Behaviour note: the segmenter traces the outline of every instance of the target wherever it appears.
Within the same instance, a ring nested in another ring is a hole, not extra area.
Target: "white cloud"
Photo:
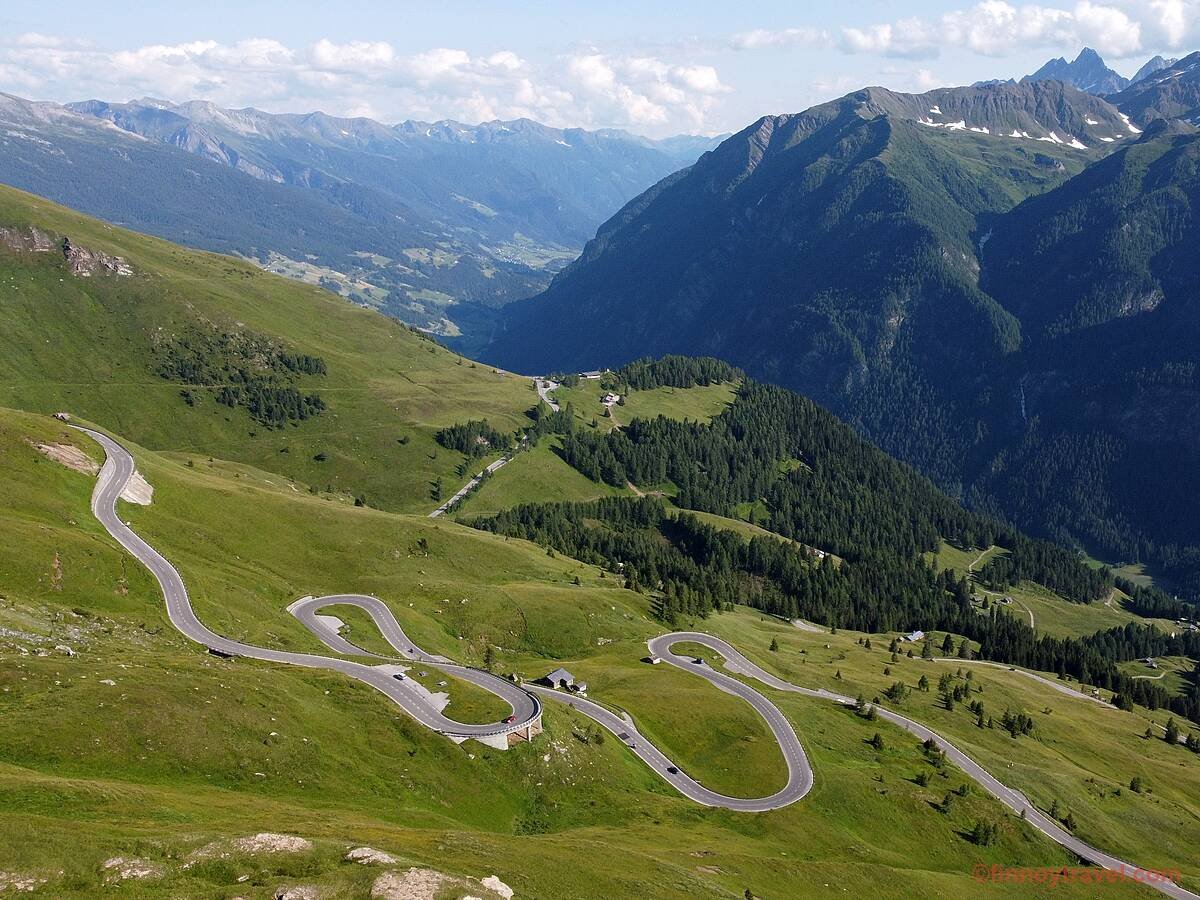
[[[658,58],[645,56],[611,57],[595,52],[572,56],[567,63],[568,83],[584,103],[583,110],[586,124],[597,124],[615,118],[632,126],[650,127],[680,121],[690,130],[704,129],[709,114],[722,94],[729,92],[714,67],[702,65],[671,65]]]
[[[108,50],[36,33],[0,40],[0,87],[40,99],[64,100],[91,97],[122,100],[149,94],[174,100],[203,99],[225,106],[261,106],[272,111],[305,111],[316,109],[343,115],[368,115],[385,120],[454,118],[469,121],[528,117],[557,126],[630,127],[660,134],[709,129],[709,120],[727,90],[715,68],[686,59],[676,62],[649,55],[610,55],[589,49],[534,64],[507,48],[476,56],[461,48],[433,48],[406,56],[384,41],[337,42],[324,38],[306,47],[290,47],[270,38],[258,38],[229,43],[206,40]]]
[[[929,26],[919,19],[909,18],[890,24],[875,25],[865,29],[847,28],[842,31],[841,49],[850,53],[880,53],[890,56],[913,58],[932,57],[938,52],[937,39]]]
[[[934,57],[944,49],[956,48],[987,56],[1001,56],[1027,49],[1051,48],[1072,52],[1087,44],[1108,57],[1121,58],[1158,51],[1180,50],[1200,41],[1200,0],[1086,0],[1064,5],[1015,4],[1002,0],[983,0],[973,6],[947,12],[937,18],[908,18],[841,29],[837,45],[843,52],[915,59]],[[746,50],[784,46],[794,43],[819,44],[820,31],[799,27],[777,31],[755,30],[733,36],[731,47]]]
[[[730,46],[737,50],[751,50],[795,46],[818,47],[827,46],[830,42],[829,33],[821,29],[802,27],[795,27],[775,31],[757,29],[734,35],[730,40]]]

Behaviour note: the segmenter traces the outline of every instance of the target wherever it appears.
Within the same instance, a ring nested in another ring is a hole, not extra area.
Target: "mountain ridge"
[[[525,370],[575,370],[615,364],[644,355],[685,353],[721,356],[754,376],[802,391],[838,413],[888,450],[980,508],[1019,515],[1017,524],[1130,558],[1170,559],[1182,583],[1194,578],[1184,552],[1149,550],[1176,538],[1188,546],[1200,543],[1176,515],[1150,516],[1139,541],[1102,526],[1094,505],[1103,495],[1111,520],[1134,524],[1152,491],[1141,475],[1143,500],[1117,482],[1163,451],[1125,433],[1101,432],[1095,415],[1072,426],[1073,455],[1098,481],[1088,487],[1064,474],[1068,489],[1048,504],[1033,470],[1015,466],[1021,457],[1033,464],[1059,438],[1031,429],[1031,418],[1065,408],[1079,376],[1059,378],[1045,358],[1046,323],[1066,315],[1089,357],[1119,352],[1119,331],[1166,307],[1132,266],[1117,237],[1087,231],[1066,269],[1047,263],[1006,275],[1007,292],[995,289],[997,259],[1024,263],[1040,258],[1031,246],[1014,251],[1012,237],[1040,233],[1037,222],[1011,226],[1045,202],[1167,144],[1193,142],[1190,126],[1165,123],[1141,130],[1110,102],[1054,80],[902,95],[872,87],[798,114],[764,118],[622,209],[541,295],[505,309],[507,328],[484,358]],[[1104,408],[1133,421],[1149,395],[1134,381],[1122,382]],[[1175,153],[1154,169],[1160,181],[1182,185],[1192,156]],[[1076,285],[1088,271],[1103,272],[1097,246],[1121,269],[1095,282],[1096,301]],[[1118,467],[1087,460],[1119,441],[1128,462]],[[1177,446],[1185,431],[1160,428],[1163,447]],[[1052,302],[1077,300],[1077,312],[1053,313]],[[1162,234],[1170,246],[1185,247],[1175,226]],[[1165,189],[1153,201],[1180,207]],[[1035,488],[1022,493],[1016,485],[1025,476]]]

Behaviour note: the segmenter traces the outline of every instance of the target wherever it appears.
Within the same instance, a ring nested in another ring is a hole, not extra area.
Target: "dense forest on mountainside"
[[[686,514],[671,515],[660,498],[606,498],[588,503],[527,504],[473,521],[477,528],[531,540],[608,569],[634,589],[661,592],[659,614],[669,623],[684,615],[701,615],[741,602],[787,618],[800,616],[837,627],[875,632],[940,629],[960,633],[979,643],[983,658],[1069,674],[1155,707],[1165,706],[1190,717],[1199,716],[1198,697],[1172,698],[1158,686],[1120,674],[1114,664],[1147,655],[1200,653],[1200,635],[1189,633],[1173,638],[1143,627],[1074,640],[1043,637],[997,608],[976,608],[968,582],[952,572],[938,573],[920,557],[945,539],[967,546],[1004,545],[1010,554],[983,569],[981,578],[997,587],[1032,579],[1079,603],[1105,597],[1115,584],[1110,571],[1091,568],[1071,552],[964,509],[907,466],[888,457],[812,401],[787,390],[745,380],[733,404],[709,424],[642,418],[606,433],[574,427],[573,418],[564,416],[561,455],[591,480],[622,486],[629,483],[651,490],[669,483],[678,490],[673,502],[681,508],[732,516],[740,504],[756,504],[763,512],[758,523],[783,538],[759,535],[748,540]],[[670,371],[680,387],[716,372],[711,363],[668,360],[660,368],[644,361],[631,371],[651,380]],[[1147,606],[1164,602],[1159,592],[1146,592],[1140,602]]]
[[[1174,697],[1153,682],[1132,678],[1118,671],[1116,663],[1151,656],[1200,654],[1200,634],[1191,631],[1168,637],[1151,626],[1131,625],[1083,638],[1066,639],[1042,636],[995,604],[978,610],[972,603],[969,583],[951,571],[938,572],[915,556],[863,555],[836,565],[829,554],[819,559],[812,551],[772,536],[745,537],[703,522],[685,513],[673,517],[661,499],[618,497],[583,503],[527,504],[474,521],[476,528],[535,542],[608,570],[630,589],[661,591],[657,614],[670,626],[687,616],[701,616],[742,603],[785,618],[802,617],[833,626],[878,633],[944,629],[977,641],[979,658],[1063,674],[1117,692],[1123,699],[1155,709],[1165,707],[1200,724],[1200,679],[1183,697]]]
[[[778,534],[852,560],[880,555],[910,557],[935,548],[940,537],[967,546],[1008,546],[1023,578],[1032,578],[1081,603],[1101,597],[1112,580],[1106,574],[1086,567],[1070,551],[1028,539],[1013,529],[963,509],[916,472],[879,451],[813,401],[784,389],[749,381],[740,388],[735,402],[709,425],[661,418],[633,420],[627,427],[605,433],[577,429],[563,438],[562,457],[586,476],[618,487],[630,482],[648,489],[668,481],[677,487],[678,506],[730,516],[738,504],[762,502],[765,510],[759,524]]]
[[[1129,124],[1113,104],[1055,81],[939,90],[915,97],[871,88],[799,114],[764,118],[625,207],[542,295],[506,308],[509,331],[497,337],[488,357],[510,367],[584,369],[664,353],[717,355],[755,378],[798,390],[834,411],[886,451],[911,464],[972,509],[1117,563],[1147,563],[1175,592],[1200,597],[1200,526],[1190,499],[1200,494],[1200,307],[1196,303],[1200,134],[1186,121]],[[1134,85],[1158,91],[1156,79],[1187,84],[1200,70],[1192,58]]]

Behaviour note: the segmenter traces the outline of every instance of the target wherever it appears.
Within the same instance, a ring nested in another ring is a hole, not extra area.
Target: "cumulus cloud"
[[[870,54],[911,59],[935,58],[943,49],[956,48],[987,56],[1000,56],[1032,48],[1075,49],[1083,45],[1092,46],[1105,55],[1120,58],[1157,51],[1182,50],[1200,41],[1200,0],[1085,0],[1065,5],[1016,4],[1001,0],[984,0],[971,7],[949,11],[936,18],[909,18],[842,29],[835,44],[847,54]],[[816,41],[818,32],[803,28],[791,28],[778,31],[756,30],[733,36],[730,45],[743,50],[777,47]]]
[[[623,126],[655,133],[706,130],[715,107],[729,90],[713,66],[665,60],[653,55],[613,55],[590,49],[569,53],[536,64],[505,48],[478,55],[457,48],[441,47],[404,55],[385,41],[336,42],[325,38],[305,47],[290,47],[267,37],[228,43],[200,40],[170,45],[156,44],[110,51],[37,33],[0,39],[0,87],[39,98],[62,100],[95,97],[120,100],[149,94],[175,100],[204,99],[226,106],[261,106],[269,110],[305,111],[315,109],[342,115],[362,114],[386,120],[454,118],[469,121],[528,117],[556,126]]]

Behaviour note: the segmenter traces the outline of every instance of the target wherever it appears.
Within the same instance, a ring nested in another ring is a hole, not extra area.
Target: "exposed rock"
[[[95,475],[99,472],[100,466],[78,447],[68,444],[46,443],[35,443],[28,441],[39,452],[52,460],[73,470],[90,475]]]
[[[311,841],[297,836],[265,832],[235,839],[229,842],[215,841],[192,852],[189,857],[189,862],[185,864],[185,869],[200,859],[227,858],[233,852],[250,854],[263,853],[301,853],[312,849]]]
[[[0,892],[10,890],[18,892],[32,892],[46,883],[46,879],[27,874],[0,871]]]
[[[367,847],[358,847],[350,850],[346,855],[345,860],[365,864],[393,865],[398,862],[397,858],[386,852]]]
[[[514,894],[513,889],[503,882],[497,876],[494,875],[483,878],[481,884],[486,888],[502,897],[506,900],[511,900]]]
[[[153,497],[153,488],[136,468],[120,494],[120,498],[126,501],[140,505],[150,505]]]
[[[69,238],[64,238],[62,244],[63,253],[72,274],[78,277],[88,277],[99,275],[129,276],[133,274],[132,268],[120,257],[113,256],[99,251],[95,251],[72,244]]]
[[[12,250],[28,252],[50,252],[54,247],[54,239],[48,234],[36,228],[31,227],[26,231],[21,231],[12,228],[0,227],[0,245]]]
[[[387,872],[377,878],[371,887],[371,897],[375,900],[434,900],[450,890],[463,892],[465,896],[475,897],[479,900],[479,895],[489,898],[503,898],[509,900],[513,897],[513,890],[494,875],[480,880],[450,875],[430,869],[413,867],[403,873]]]
[[[141,879],[161,877],[163,871],[161,867],[140,858],[113,857],[103,863],[103,869],[107,871],[106,881],[113,882],[134,879]]]
[[[449,876],[434,870],[413,867],[404,873],[389,872],[379,876],[372,885],[370,896],[376,900],[434,900],[444,884],[452,880]]]
[[[273,833],[261,833],[236,839],[230,844],[235,851],[247,853],[295,853],[304,852],[312,849],[312,843],[306,839],[297,836]]]

